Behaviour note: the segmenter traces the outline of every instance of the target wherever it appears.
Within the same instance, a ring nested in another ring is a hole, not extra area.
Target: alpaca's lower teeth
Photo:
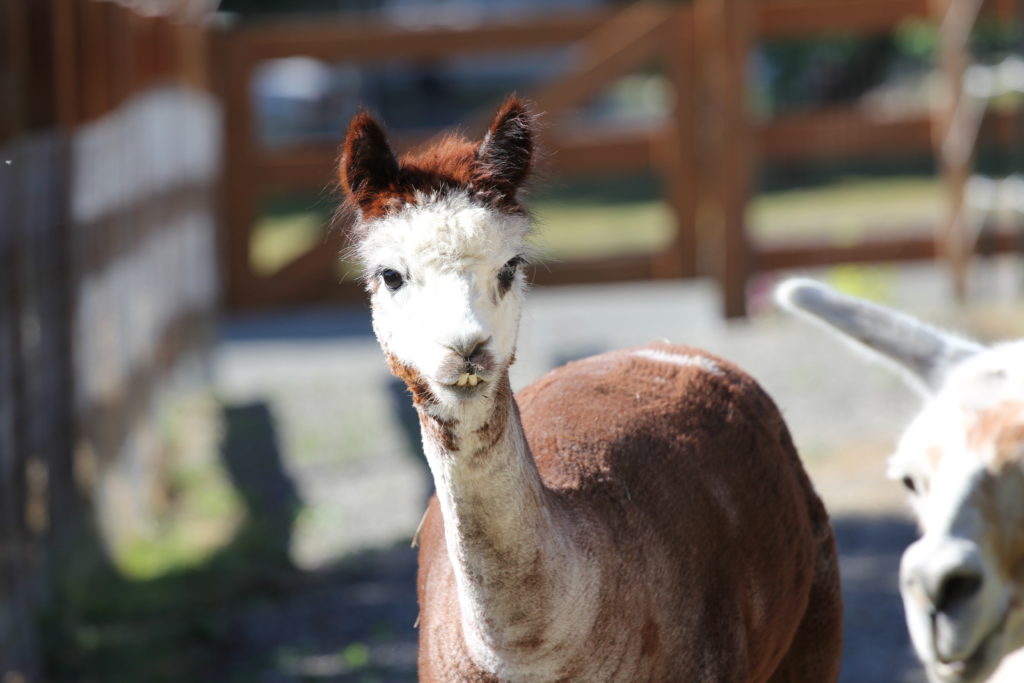
[[[456,385],[460,387],[470,386],[475,387],[481,380],[476,374],[464,373],[456,380]]]

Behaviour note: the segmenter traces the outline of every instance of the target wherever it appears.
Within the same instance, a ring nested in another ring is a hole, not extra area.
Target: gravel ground
[[[302,571],[285,592],[230,616],[241,642],[232,655],[230,670],[247,673],[242,680],[415,681],[415,556],[407,545],[421,515],[430,486],[403,391],[390,379],[372,336],[366,310],[332,310],[228,320],[215,359],[217,392],[226,404],[265,403],[279,436],[281,462],[305,507],[291,533],[291,557]],[[832,514],[840,548],[846,606],[846,635],[842,680],[851,683],[923,681],[910,650],[896,588],[899,555],[916,534],[898,486],[884,480],[885,458],[919,400],[887,372],[850,355],[823,332],[769,310],[765,295],[772,282],[755,282],[754,317],[730,323],[719,318],[715,288],[702,281],[533,290],[525,311],[513,385],[520,387],[567,359],[660,338],[700,346],[739,364],[760,380],[784,412],[810,474]],[[973,286],[980,305],[953,311],[943,274],[933,267],[835,270],[826,276],[937,322],[976,330],[986,337],[1024,333],[1011,293],[1021,290],[1019,266],[1008,262],[977,272]]]

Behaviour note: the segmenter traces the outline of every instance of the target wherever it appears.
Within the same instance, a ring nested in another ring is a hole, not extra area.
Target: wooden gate
[[[116,463],[129,461],[142,471],[132,437],[145,424],[159,387],[187,351],[203,348],[217,299],[214,210],[219,128],[216,101],[204,92],[203,30],[174,18],[141,15],[121,4],[91,0],[11,0],[0,5],[0,184],[0,679],[40,680],[34,609],[45,599],[49,572],[90,521],[96,505],[97,475]]]
[[[634,3],[624,9],[460,29],[411,29],[326,19],[315,24],[287,23],[256,24],[223,31],[218,37],[218,76],[225,102],[226,139],[224,287],[228,308],[255,308],[361,297],[354,282],[339,283],[336,273],[340,241],[327,240],[272,275],[260,275],[251,267],[249,247],[261,197],[279,190],[321,190],[335,178],[336,145],[317,145],[281,151],[262,148],[255,135],[250,91],[254,70],[264,60],[301,55],[331,62],[426,59],[575,44],[574,61],[566,73],[526,94],[546,116],[545,145],[551,152],[552,175],[581,170],[654,169],[675,220],[674,238],[658,253],[565,263],[535,272],[534,280],[542,284],[709,275],[720,283],[726,315],[743,315],[748,281],[755,272],[849,262],[926,259],[953,252],[947,237],[891,238],[837,247],[825,243],[757,244],[750,238],[746,213],[759,160],[798,161],[932,152],[934,120],[929,116],[877,121],[855,107],[839,107],[756,122],[749,116],[747,80],[748,59],[758,42],[836,33],[852,37],[890,31],[906,19],[935,20],[929,0],[698,0],[678,5]],[[661,60],[675,93],[667,118],[641,129],[573,130],[562,124],[562,114],[620,76],[652,60]],[[1005,232],[988,236],[993,248],[1011,249],[1013,241]],[[985,126],[989,134],[1008,135],[1011,126]],[[951,197],[957,193],[952,166],[946,165]],[[469,116],[465,128],[474,133],[483,119]],[[398,146],[405,150],[423,140],[398,140]],[[958,68],[944,58],[946,70]]]

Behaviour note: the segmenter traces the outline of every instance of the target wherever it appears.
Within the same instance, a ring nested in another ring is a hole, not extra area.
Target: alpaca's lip
[[[471,372],[463,372],[458,374],[447,376],[444,381],[438,383],[447,388],[459,389],[468,388],[476,388],[491,381],[492,377],[486,374]]]
[[[491,378],[473,373],[463,373],[442,384],[443,388],[460,398],[469,398],[478,394],[484,390]]]
[[[1005,612],[1003,616],[995,625],[978,643],[974,650],[967,656],[961,659],[946,661],[936,660],[935,665],[935,671],[943,681],[968,681],[973,679],[985,665],[988,659],[987,653],[988,647],[995,638],[1001,634],[1007,616]]]

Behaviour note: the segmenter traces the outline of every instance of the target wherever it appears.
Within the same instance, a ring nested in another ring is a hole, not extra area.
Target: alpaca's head
[[[1003,656],[1024,645],[1024,341],[986,349],[950,368],[947,376],[905,432],[889,465],[889,475],[905,485],[923,534],[905,551],[901,564],[901,588],[911,636],[934,681],[961,682],[986,680]]]
[[[846,296],[807,280],[791,280],[781,287],[777,296],[784,305],[824,322],[895,365],[925,397],[924,407],[906,430],[889,464],[889,476],[905,485],[923,536],[906,550],[901,561],[900,586],[912,642],[930,677],[936,683],[974,683],[986,680],[1005,655],[1024,646],[1024,341],[987,348],[942,332],[896,312]]]
[[[513,358],[525,283],[523,271],[531,222],[516,196],[530,169],[533,153],[532,116],[514,97],[501,108],[484,139],[475,143],[451,137],[418,154],[397,159],[379,125],[367,114],[358,114],[348,128],[340,168],[341,182],[358,217],[355,248],[364,268],[373,311],[373,328],[394,372],[408,382],[419,405],[450,416],[472,400],[493,395],[498,383]]]

